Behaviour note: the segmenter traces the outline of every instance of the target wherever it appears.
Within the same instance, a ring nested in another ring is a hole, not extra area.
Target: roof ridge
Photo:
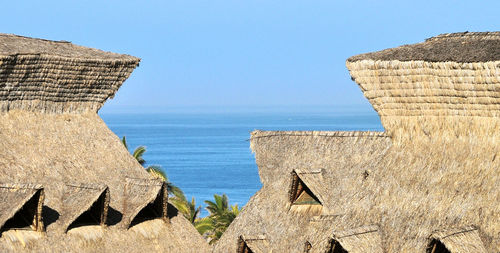
[[[0,33],[0,36],[6,36],[17,37],[29,39],[44,41],[48,42],[61,43],[68,43],[72,44],[72,42],[64,40],[52,40],[40,38],[26,36],[14,34],[6,33]]]
[[[311,136],[332,137],[390,137],[385,132],[379,131],[268,131],[256,130],[251,133],[251,139],[255,138],[259,138],[281,136]]]
[[[499,38],[500,40],[500,33],[499,31],[489,32],[491,31],[481,32],[470,32],[466,31],[466,32],[446,33],[441,34],[425,39],[425,42],[430,41],[441,39],[455,38],[472,37],[482,37],[486,39],[491,38]]]

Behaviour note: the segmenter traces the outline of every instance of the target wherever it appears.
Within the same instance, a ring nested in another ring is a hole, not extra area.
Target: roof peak
[[[71,43],[70,41],[62,40],[52,40],[40,38],[26,36],[14,34],[6,33],[0,33],[0,37],[15,37],[27,39],[37,40],[49,42],[60,43]]]
[[[449,33],[441,34],[427,39],[423,42],[408,45],[404,45],[375,52],[361,54],[348,58],[346,62],[355,62],[364,60],[381,61],[415,61],[438,62],[449,62],[466,63],[500,61],[500,32],[471,32]]]
[[[500,39],[500,31],[490,32],[489,31],[485,32],[474,32],[464,31],[466,32],[446,33],[441,34],[426,39],[425,41],[431,41],[440,39],[461,38],[473,38],[494,39]]]

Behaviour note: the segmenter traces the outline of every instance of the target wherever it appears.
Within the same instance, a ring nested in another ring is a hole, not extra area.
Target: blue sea
[[[140,145],[146,146],[147,150],[144,157],[148,165],[160,165],[167,174],[170,181],[181,188],[189,200],[194,196],[198,205],[205,206],[203,200],[213,200],[213,194],[226,194],[231,204],[238,204],[241,208],[245,205],[251,196],[261,187],[254,155],[249,148],[249,142],[250,132],[257,129],[266,130],[383,130],[378,117],[376,113],[360,113],[350,114],[340,113],[276,112],[272,113],[262,112],[243,112],[223,113],[219,112],[185,113],[168,112],[144,114],[104,113],[100,115],[112,131],[119,137],[126,136],[130,150]],[[208,213],[203,209],[202,216]]]

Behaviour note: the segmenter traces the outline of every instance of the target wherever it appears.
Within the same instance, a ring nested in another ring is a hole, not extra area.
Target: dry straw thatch
[[[91,225],[106,226],[107,216],[109,205],[109,189],[106,185],[98,184],[66,184],[65,194],[62,201],[63,205],[62,214],[60,217],[60,221],[65,232],[72,228],[84,225]]]
[[[126,200],[123,207],[124,213],[124,226],[130,227],[143,220],[148,220],[154,218],[159,218],[167,222],[167,213],[168,195],[165,183],[158,179],[130,178],[126,178],[125,191]]]
[[[373,192],[363,191],[359,192],[357,188],[371,190],[366,186],[374,183],[371,176],[374,167],[391,145],[390,139],[382,132],[334,132],[312,131],[254,131],[251,137],[251,145],[255,153],[263,188],[252,197],[215,246],[215,252],[236,252],[239,236],[264,235],[268,243],[268,249],[274,252],[303,252],[306,241],[312,245],[310,252],[323,252],[327,247],[336,224],[345,224],[347,228],[351,225],[346,224],[342,216],[345,206],[349,205],[353,198],[356,199],[356,205],[363,209],[369,209],[372,205]],[[301,178],[315,196],[320,196],[322,216],[317,216],[315,211],[307,212],[293,212],[289,194],[294,180],[294,172]],[[362,219],[351,226],[356,227],[365,225]],[[376,223],[371,221],[366,224]]]
[[[10,229],[22,229],[26,227],[29,230],[40,232],[44,231],[44,227],[42,217],[42,207],[44,199],[44,193],[41,185],[25,184],[0,184],[0,233]]]
[[[366,252],[379,253],[383,252],[380,234],[377,226],[365,226],[357,228],[341,231],[334,231],[330,249],[334,252],[334,247],[340,247],[344,250],[348,252],[355,253],[361,253]]]
[[[264,235],[255,235],[251,236],[240,236],[237,247],[238,247],[238,252],[249,253],[266,253],[270,251],[268,242]]]
[[[431,239],[435,242],[439,242],[451,252],[463,253],[470,252],[485,253],[487,251],[481,241],[478,230],[470,225],[469,227],[455,228],[449,228],[445,230],[436,231],[431,235]],[[428,247],[432,250],[436,244],[431,243]]]
[[[139,63],[140,59],[132,56],[119,54],[78,46],[65,41],[53,41],[36,39],[8,34],[0,34],[0,95],[0,111],[6,111],[17,109],[58,113],[63,112],[74,112],[97,111],[109,97],[113,97],[118,89]]]
[[[57,42],[11,35],[0,34],[0,148],[2,155],[0,162],[0,182],[16,185],[13,189],[0,187],[0,199],[5,200],[0,208],[0,222],[5,225],[34,196],[38,197],[37,218],[36,232],[9,228],[0,235],[0,251],[65,252],[81,252],[112,251],[129,252],[146,251],[179,252],[190,248],[194,252],[205,252],[210,250],[208,245],[189,222],[171,206],[167,209],[167,194],[161,183],[150,179],[149,175],[124,147],[119,138],[110,131],[96,112],[108,98],[112,97],[139,62],[138,58],[77,46],[67,42]],[[162,195],[162,214],[150,220],[145,220],[130,228],[130,217],[135,216],[158,195]],[[130,189],[127,178],[142,180],[141,187]],[[29,185],[25,182],[33,182],[40,186]]]
[[[327,252],[335,242],[349,252],[424,252],[434,245],[441,245],[451,252],[500,252],[500,142],[500,32],[484,33],[465,33],[440,35],[420,43],[352,57],[346,63],[351,75],[380,116],[386,133],[360,132],[303,132],[257,131],[251,134],[251,147],[255,154],[263,187],[251,199],[215,247],[216,252],[236,251],[236,242],[240,235],[255,233],[264,234],[269,242],[269,249],[281,252]],[[289,212],[291,203],[289,195],[293,172],[300,176],[302,171],[309,171],[302,180],[322,204],[321,214]],[[377,231],[342,238],[339,233],[365,227],[377,224]],[[313,176],[319,168],[322,172],[317,176]],[[472,224],[474,229],[467,229]]]

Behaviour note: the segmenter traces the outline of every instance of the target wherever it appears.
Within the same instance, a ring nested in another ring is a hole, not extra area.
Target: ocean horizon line
[[[183,113],[190,114],[221,114],[244,113],[257,113],[261,114],[274,113],[297,113],[320,114],[345,115],[378,115],[371,107],[363,105],[309,105],[305,106],[297,105],[273,106],[215,106],[217,105],[205,106],[201,105],[193,106],[114,106],[106,107],[106,104],[99,112],[99,114],[157,114],[170,113],[179,114]]]

